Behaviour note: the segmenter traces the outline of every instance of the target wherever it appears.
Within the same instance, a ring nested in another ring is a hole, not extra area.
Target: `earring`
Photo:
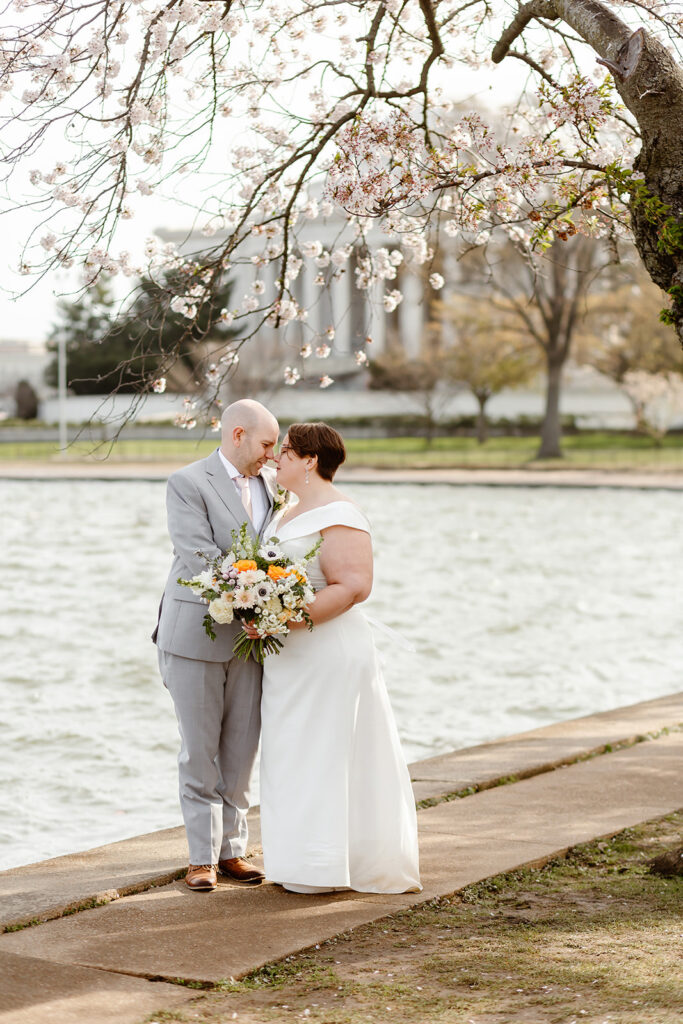
[[[308,485],[309,483],[309,469],[310,468],[306,467],[305,472],[305,484]]]

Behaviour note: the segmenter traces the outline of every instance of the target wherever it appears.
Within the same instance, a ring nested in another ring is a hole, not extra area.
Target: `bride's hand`
[[[243,629],[244,631],[250,639],[255,640],[262,639],[262,636],[256,628],[252,625],[246,622],[243,622]]]

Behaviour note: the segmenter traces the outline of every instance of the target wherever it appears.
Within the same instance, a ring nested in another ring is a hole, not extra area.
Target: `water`
[[[414,641],[415,654],[395,649],[383,634],[377,636],[406,754],[412,760],[560,720],[680,690],[680,494],[659,492],[384,485],[345,488],[368,511],[375,529],[376,584],[366,610]],[[5,482],[0,483],[0,867],[9,867],[180,823],[174,770],[178,736],[171,702],[158,677],[155,650],[149,639],[170,560],[162,484],[147,482]]]

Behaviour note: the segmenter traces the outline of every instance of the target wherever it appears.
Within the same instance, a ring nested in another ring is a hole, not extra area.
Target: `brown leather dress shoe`
[[[264,873],[240,857],[223,860],[219,860],[218,865],[218,869],[221,874],[243,883],[255,885],[259,884],[263,881],[265,877]]]
[[[217,888],[217,874],[215,865],[194,865],[190,864],[185,879],[186,885],[193,890],[198,891],[211,891]]]

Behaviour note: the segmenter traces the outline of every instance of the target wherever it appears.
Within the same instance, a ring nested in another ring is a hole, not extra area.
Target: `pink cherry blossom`
[[[281,0],[240,0],[232,5],[194,0],[165,5],[149,0],[36,3],[8,0],[0,54],[0,99],[8,183],[4,205],[30,220],[27,251],[12,258],[26,276],[76,268],[86,285],[105,274],[175,281],[169,307],[191,327],[211,304],[226,274],[243,274],[235,308],[219,312],[221,327],[233,326],[247,344],[265,323],[303,353],[302,326],[327,287],[351,286],[382,315],[394,313],[403,299],[403,275],[414,274],[438,291],[445,282],[432,268],[438,252],[485,245],[499,232],[530,253],[573,231],[597,238],[629,233],[628,188],[614,188],[615,174],[627,183],[640,142],[633,117],[603,66],[590,66],[590,40],[573,50],[579,27],[531,11],[506,62],[522,62],[530,76],[526,91],[489,116],[470,99],[461,104],[460,68],[489,68],[491,53],[522,8],[517,4],[423,4],[411,1],[284,4]],[[673,53],[683,42],[681,13],[661,0],[615,0],[610,9]],[[131,223],[160,195],[177,196],[178,206],[168,225],[181,232],[196,224],[192,244],[152,238],[129,245]],[[211,386],[235,371],[237,351],[216,354]],[[328,357],[336,323],[314,349],[319,359]],[[301,374],[288,366],[286,382],[295,385]],[[332,216],[341,226],[333,237],[328,232]],[[329,303],[335,317],[346,315],[338,303]],[[181,425],[198,418],[190,409]]]

